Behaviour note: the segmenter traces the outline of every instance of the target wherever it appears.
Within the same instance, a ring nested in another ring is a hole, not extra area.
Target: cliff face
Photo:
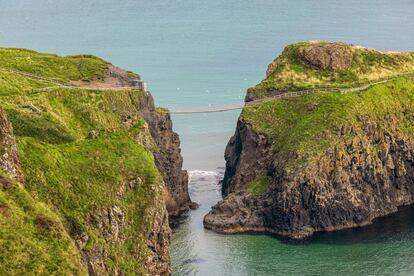
[[[183,160],[181,155],[180,142],[178,135],[173,131],[171,118],[168,110],[161,108],[155,108],[151,94],[146,94],[140,102],[139,112],[148,123],[150,132],[157,146],[154,152],[155,161],[163,177],[168,189],[168,195],[166,201],[167,209],[171,219],[173,219],[189,209],[197,207],[195,203],[191,202],[188,192],[188,176],[186,171],[182,169]]]
[[[374,86],[362,92],[345,94],[326,92],[295,98],[269,101],[244,108],[239,120],[236,131],[226,148],[226,169],[223,185],[224,200],[218,203],[204,219],[205,227],[219,232],[230,233],[252,231],[267,232],[299,239],[309,236],[318,231],[329,231],[369,224],[376,218],[398,211],[398,206],[412,204],[414,200],[413,134],[414,125],[411,95],[414,91],[414,81],[408,77],[401,77],[384,84]]]
[[[182,169],[178,135],[174,133],[168,111],[155,108],[152,97],[148,92],[124,88],[139,76],[116,67],[98,58],[91,56],[62,57],[19,49],[0,49],[0,59],[4,67],[0,72],[0,88],[1,106],[8,113],[9,121],[5,119],[5,113],[0,113],[0,154],[1,176],[16,179],[2,182],[12,183],[32,200],[36,214],[23,209],[32,220],[26,228],[56,229],[61,238],[57,239],[41,233],[26,235],[28,245],[20,251],[13,248],[7,248],[0,253],[2,259],[12,260],[15,253],[27,254],[38,249],[32,246],[38,240],[49,242],[53,250],[40,242],[39,249],[44,252],[38,263],[44,263],[46,272],[66,275],[75,274],[104,275],[170,275],[169,245],[170,241],[169,214],[175,215],[185,210],[190,202],[187,190],[187,174]],[[7,273],[24,274],[36,273],[36,266],[30,267],[28,263],[12,269]],[[9,193],[0,198],[0,205],[13,211],[12,205],[13,195]],[[0,242],[13,244],[13,238],[0,231]],[[13,226],[13,220],[0,220],[5,230]],[[61,262],[61,268],[52,261]],[[51,260],[46,258],[55,256],[59,257]],[[24,234],[18,230],[15,235]],[[10,131],[13,125],[14,134]],[[7,202],[1,202],[5,197]]]

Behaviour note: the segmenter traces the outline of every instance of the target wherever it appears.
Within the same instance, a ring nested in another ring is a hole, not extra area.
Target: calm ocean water
[[[414,50],[414,2],[410,0],[374,0],[360,1],[260,0],[244,1],[220,0],[200,1],[72,0],[0,1],[0,46],[32,48],[36,50],[63,54],[91,53],[102,57],[120,66],[140,73],[147,82],[158,104],[168,107],[200,106],[241,102],[246,89],[263,79],[267,64],[289,43],[306,40],[344,41],[385,50]],[[172,254],[173,275],[414,275],[414,215],[411,209],[404,210],[401,214],[382,220],[373,226],[362,229],[319,235],[306,243],[291,243],[280,239],[259,235],[218,235],[202,228],[202,217],[219,198],[217,182],[222,172],[224,147],[234,130],[239,111],[221,113],[173,116],[175,130],[181,135],[185,167],[191,170],[191,195],[202,207],[190,213],[173,235]]]

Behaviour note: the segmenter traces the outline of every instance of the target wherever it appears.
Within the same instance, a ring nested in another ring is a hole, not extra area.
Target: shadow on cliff
[[[280,241],[290,244],[304,245],[312,243],[346,245],[369,243],[389,242],[394,241],[414,240],[414,205],[410,206],[401,207],[398,212],[382,218],[376,219],[373,224],[362,227],[331,232],[323,232],[315,234],[313,237],[302,241],[296,241],[283,238]]]

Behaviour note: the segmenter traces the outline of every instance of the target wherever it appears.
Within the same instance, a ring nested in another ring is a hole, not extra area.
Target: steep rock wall
[[[163,177],[168,189],[167,203],[167,209],[171,218],[178,216],[190,208],[196,208],[197,205],[191,201],[188,192],[188,175],[186,171],[182,169],[183,159],[181,155],[180,142],[178,134],[173,131],[169,111],[161,108],[156,109],[151,94],[147,93],[139,102],[139,109],[141,114],[148,123],[150,132],[157,146],[154,152],[156,163]]]
[[[19,155],[16,144],[15,138],[13,132],[13,128],[9,120],[8,120],[6,112],[0,110],[0,164],[0,168],[8,174],[12,178],[19,182],[24,183],[23,176],[21,170]]]

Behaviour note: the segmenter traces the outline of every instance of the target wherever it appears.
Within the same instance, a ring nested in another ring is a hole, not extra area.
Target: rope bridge
[[[209,113],[222,112],[241,109],[264,101],[273,100],[279,100],[279,99],[296,97],[320,92],[337,92],[342,93],[357,92],[365,90],[372,86],[388,82],[394,79],[387,79],[363,85],[358,87],[350,88],[328,88],[330,87],[322,88],[309,89],[305,90],[288,92],[271,96],[261,99],[245,103],[237,103],[218,106],[199,107],[185,108],[171,108],[170,111],[173,114],[184,114],[205,113]]]

